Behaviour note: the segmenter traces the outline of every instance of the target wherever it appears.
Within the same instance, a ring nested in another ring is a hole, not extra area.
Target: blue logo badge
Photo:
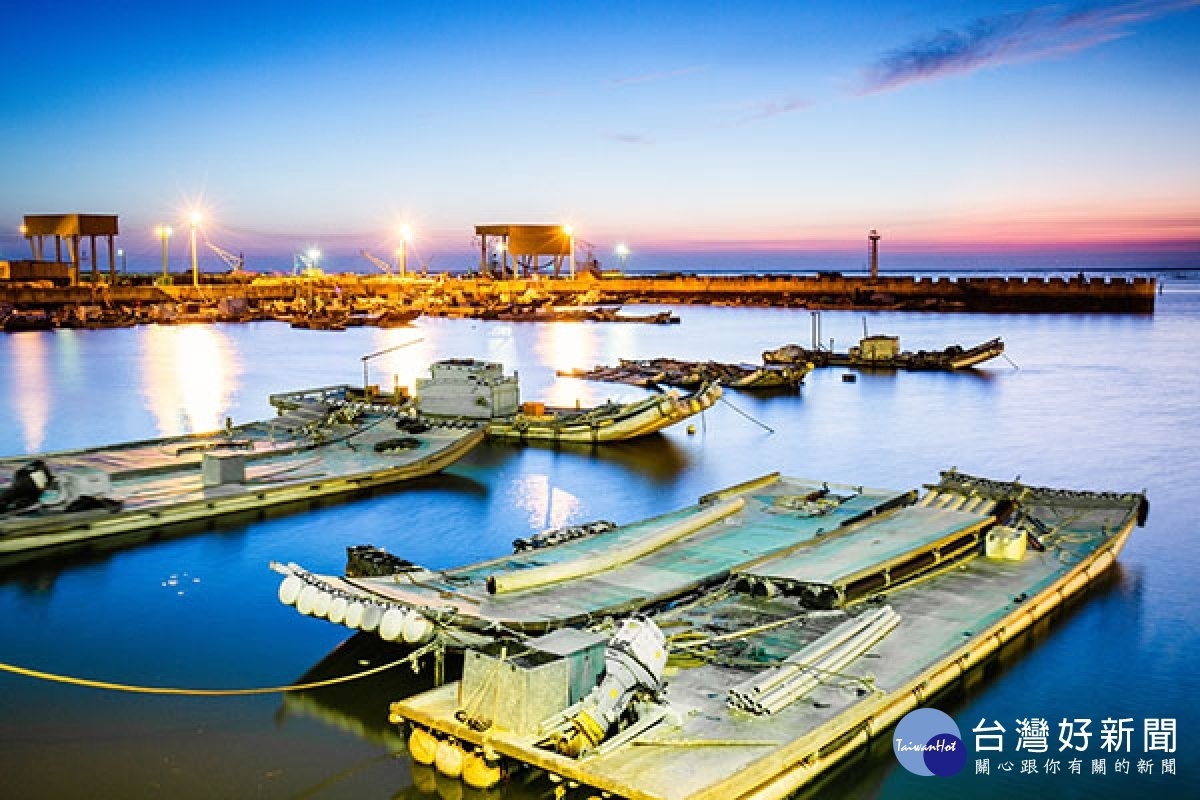
[[[906,714],[897,725],[893,735],[893,748],[900,765],[915,775],[948,777],[957,774],[965,766],[967,754],[959,728],[952,718],[943,712],[930,708],[920,708]]]

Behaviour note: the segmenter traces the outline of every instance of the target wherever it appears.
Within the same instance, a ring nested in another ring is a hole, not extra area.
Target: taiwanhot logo
[[[893,747],[896,757],[904,768],[915,775],[948,777],[957,774],[964,767],[967,756],[959,728],[952,718],[943,712],[930,708],[920,708],[906,714],[897,725],[893,737]]]

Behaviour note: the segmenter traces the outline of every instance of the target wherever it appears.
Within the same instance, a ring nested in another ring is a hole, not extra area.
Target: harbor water
[[[1194,797],[1200,773],[1200,639],[1196,622],[1200,607],[1200,371],[1194,363],[1200,332],[1200,284],[1168,285],[1154,315],[1003,315],[823,312],[824,342],[844,351],[864,332],[895,334],[910,351],[1003,338],[1009,355],[969,374],[871,372],[844,383],[841,370],[815,370],[800,391],[755,395],[731,391],[688,432],[680,425],[650,439],[596,448],[486,444],[444,474],[373,498],[95,553],[0,569],[0,661],[39,670],[140,686],[219,688],[267,687],[370,668],[404,654],[279,604],[271,561],[295,561],[317,572],[341,572],[348,545],[370,543],[428,567],[448,567],[508,553],[513,539],[553,526],[599,519],[627,522],[693,503],[703,493],[769,472],[898,489],[915,488],[947,469],[1044,486],[1147,492],[1149,524],[1135,531],[1115,570],[1064,613],[1016,646],[978,682],[934,704],[954,717],[969,747],[968,767],[952,778],[921,778],[900,768],[887,742],[819,789],[830,797],[1003,797],[1049,793],[1066,797]],[[0,336],[0,452],[11,454],[68,449],[218,427],[269,416],[268,393],[362,380],[362,357],[408,341],[414,344],[367,361],[372,384],[410,386],[439,357],[472,357],[498,361],[519,372],[523,399],[572,406],[643,396],[643,389],[557,377],[555,371],[652,356],[753,363],[766,348],[811,341],[807,310],[681,307],[681,326],[419,319],[410,329],[303,332],[279,323],[55,331]],[[404,666],[356,683],[296,696],[168,697],[70,686],[0,672],[0,794],[6,797],[347,798],[460,796],[464,789],[411,767],[400,735],[386,724],[388,702],[430,683]],[[1014,752],[1018,720],[1047,719],[1050,729],[1047,754]],[[1145,719],[1176,719],[1177,751],[1145,753],[1142,731]],[[1059,720],[1091,719],[1094,735],[1086,753],[1059,752]],[[1117,754],[1101,749],[1099,730],[1104,719],[1133,720],[1131,749]],[[1005,752],[975,753],[973,730],[982,720],[1006,729]],[[512,798],[551,796],[550,784],[519,781],[493,794]],[[1062,759],[1060,774],[1043,774],[1048,757]],[[990,774],[977,774],[975,757],[989,757]],[[1022,761],[1035,758],[1039,774],[1022,774]],[[1121,756],[1133,762],[1128,775],[1113,769]],[[1068,772],[1071,757],[1082,758],[1082,775]],[[1163,758],[1174,758],[1175,774],[1163,774]],[[1092,774],[1093,760],[1103,758],[1106,774]],[[1151,773],[1138,772],[1139,759],[1153,760]]]

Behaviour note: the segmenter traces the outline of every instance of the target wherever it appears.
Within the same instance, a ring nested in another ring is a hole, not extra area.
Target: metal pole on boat
[[[368,361],[374,358],[409,346],[423,341],[423,336],[373,353],[362,356],[361,358],[363,370],[363,390],[365,395],[369,386],[368,365]]]

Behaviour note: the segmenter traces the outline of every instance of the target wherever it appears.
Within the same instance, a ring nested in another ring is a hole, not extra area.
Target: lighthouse
[[[874,228],[868,232],[868,247],[870,271],[870,275],[873,279],[878,277],[878,244],[881,236]]]

